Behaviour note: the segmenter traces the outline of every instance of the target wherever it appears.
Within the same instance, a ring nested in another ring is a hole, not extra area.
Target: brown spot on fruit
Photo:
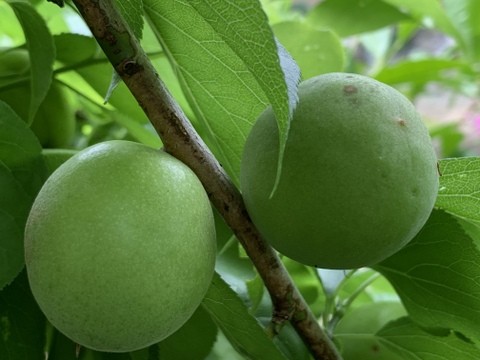
[[[406,125],[406,121],[405,120],[401,118],[398,118],[396,119],[398,124],[401,126],[405,126]]]
[[[356,87],[352,85],[348,85],[344,86],[344,90],[343,88],[345,94],[349,95],[357,93],[358,91],[357,87]]]

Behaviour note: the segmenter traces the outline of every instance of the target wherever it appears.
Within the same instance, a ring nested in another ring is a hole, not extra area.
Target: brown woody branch
[[[72,0],[110,61],[150,120],[162,140],[165,150],[189,166],[196,174],[203,184],[212,203],[232,230],[244,248],[263,280],[273,302],[273,329],[280,329],[286,321],[291,321],[297,332],[302,338],[316,359],[339,360],[340,356],[332,342],[320,327],[317,320],[302,297],[276,253],[265,241],[251,221],[245,208],[241,194],[191,125],[181,109],[165,87],[148,58],[123,19],[110,0]]]

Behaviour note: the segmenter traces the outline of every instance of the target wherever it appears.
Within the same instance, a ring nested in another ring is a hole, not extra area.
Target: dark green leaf
[[[480,252],[471,239],[452,216],[442,211],[434,210],[426,224],[415,238],[401,250],[392,256],[375,266],[392,284],[401,298],[408,312],[414,321],[423,327],[431,329],[452,329],[460,332],[469,338],[479,340],[480,336],[480,273]]]
[[[179,359],[202,360],[209,354],[216,339],[218,327],[212,320],[210,314],[206,312],[204,308],[199,307],[188,321],[180,329],[158,344],[159,350],[160,360],[175,360]]]
[[[77,63],[93,58],[98,51],[99,47],[94,38],[78,34],[65,33],[53,36],[56,50],[56,59],[66,65],[69,65]]]
[[[43,149],[42,154],[43,158],[48,169],[48,173],[51,174],[60,166],[66,161],[78,152],[77,150],[67,149]]]
[[[45,317],[37,305],[31,293],[25,270],[11,284],[0,292],[0,359],[5,360],[44,360],[45,329],[46,325]]]
[[[216,273],[215,273],[210,287],[202,303],[203,307],[211,316],[236,350],[248,359],[266,359],[273,360],[285,358],[273,342],[269,338],[266,333],[255,318],[251,316],[243,302],[224,280]]]
[[[311,25],[320,28],[329,28],[333,30],[343,37],[369,31],[375,30],[397,22],[410,19],[411,18],[394,7],[382,1],[374,0],[326,0],[317,5],[309,14],[307,19]]]
[[[27,122],[31,123],[38,108],[45,97],[51,85],[53,72],[53,65],[55,58],[55,49],[52,36],[44,20],[30,4],[26,2],[13,0],[9,2],[15,13],[23,29],[26,39],[27,47],[29,51],[31,64],[30,71],[31,75],[30,82],[31,95],[30,100],[28,117]]]
[[[480,358],[480,349],[476,346],[459,338],[453,333],[449,333],[448,336],[435,336],[423,330],[414,324],[409,317],[405,317],[396,321],[389,323],[376,334],[379,342],[399,354],[403,360],[438,360],[443,359],[447,360],[454,359],[463,360]]]
[[[0,234],[3,234],[0,238],[0,289],[12,281],[22,268],[24,263],[23,244],[23,232],[30,208],[36,195],[47,177],[47,169],[41,154],[41,148],[35,135],[28,129],[26,124],[4,102],[0,101]]]
[[[440,187],[435,206],[466,220],[474,222],[480,223],[480,214],[479,210],[480,204],[480,195],[478,191],[478,185],[480,182],[480,157],[469,157],[465,158],[456,158],[439,160],[439,168],[442,175],[440,178]]]
[[[57,330],[52,328],[53,332],[53,341],[48,353],[48,360],[159,360],[159,357],[152,359],[148,357],[148,348],[129,353],[113,353],[101,352],[86,348],[82,346],[78,346],[76,343]]]

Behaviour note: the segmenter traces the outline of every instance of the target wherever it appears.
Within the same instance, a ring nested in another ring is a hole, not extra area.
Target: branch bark
[[[150,120],[162,140],[165,150],[189,166],[201,180],[212,203],[235,234],[262,278],[272,300],[274,309],[272,320],[274,329],[280,329],[286,321],[290,321],[316,359],[337,360],[341,358],[331,340],[322,330],[276,253],[261,236],[249,217],[240,193],[194,129],[179,106],[170,94],[156,72],[150,61],[111,0],[72,0],[108,58]]]

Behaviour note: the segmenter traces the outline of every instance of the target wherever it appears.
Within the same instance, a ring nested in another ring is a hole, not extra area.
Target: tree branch
[[[108,58],[150,120],[162,140],[165,150],[189,166],[201,180],[212,203],[235,234],[256,268],[270,294],[274,308],[272,321],[275,329],[279,329],[287,320],[291,322],[316,359],[337,360],[341,358],[329,337],[322,331],[317,320],[302,297],[276,253],[263,239],[248,216],[240,193],[194,129],[159,77],[143,50],[123,19],[110,0],[73,0],[90,29]]]

